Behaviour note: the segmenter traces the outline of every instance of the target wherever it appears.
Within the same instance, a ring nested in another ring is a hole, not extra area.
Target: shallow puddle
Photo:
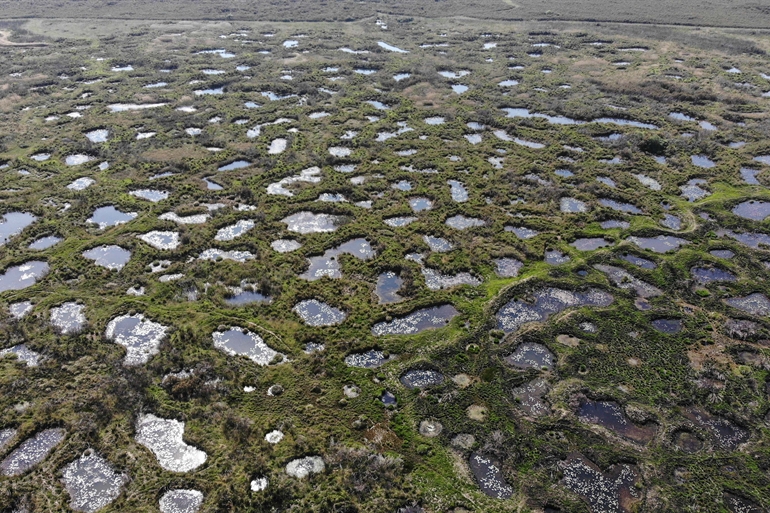
[[[184,442],[183,438],[185,423],[171,419],[163,419],[151,414],[143,414],[138,417],[136,424],[136,441],[153,452],[159,464],[164,470],[181,473],[188,472],[197,468],[205,463],[207,459],[206,453]]]
[[[108,461],[94,453],[89,449],[85,455],[67,465],[62,471],[62,480],[71,498],[69,505],[71,509],[86,513],[94,513],[110,504],[119,496],[122,488],[129,480],[128,476],[116,473]]]
[[[645,444],[651,441],[655,435],[656,429],[654,425],[638,426],[631,421],[617,403],[609,401],[592,401],[588,400],[581,403],[578,409],[577,415],[581,422],[598,425],[634,441]]]
[[[126,223],[136,218],[138,214],[134,212],[124,213],[111,205],[109,206],[101,207],[97,208],[88,220],[89,223],[97,224],[101,230],[108,227],[115,226]]]
[[[108,323],[105,333],[105,338],[126,348],[126,354],[123,364],[129,366],[147,363],[152,356],[158,353],[161,341],[165,338],[168,328],[161,324],[146,319],[143,314],[117,316]]]
[[[497,328],[507,332],[513,332],[529,322],[544,321],[550,316],[561,312],[569,308],[586,306],[603,307],[609,306],[614,300],[613,296],[599,289],[590,289],[584,292],[576,291],[571,291],[555,288],[545,288],[535,291],[532,295],[532,302],[515,299],[510,301],[499,310],[496,315],[497,321]]]
[[[239,327],[232,327],[228,330],[223,332],[215,331],[212,335],[214,347],[232,356],[241,355],[245,356],[260,366],[265,366],[271,363],[277,357],[282,355],[268,346],[259,335]]]
[[[500,463],[496,461],[493,457],[474,452],[469,459],[468,464],[474,476],[479,487],[484,494],[497,499],[509,499],[513,494],[513,488],[506,481],[502,472]]]
[[[553,368],[555,359],[554,355],[549,349],[542,345],[537,343],[528,342],[520,345],[509,355],[504,358],[505,362],[517,368],[522,369],[550,370]]]
[[[346,312],[315,299],[311,299],[301,301],[294,306],[293,310],[307,325],[317,327],[337,325],[343,322],[347,316]]]
[[[131,256],[131,252],[119,246],[113,245],[108,246],[99,246],[83,252],[82,255],[85,259],[93,260],[96,265],[112,270],[120,270],[127,264]]]
[[[48,273],[49,269],[47,262],[41,261],[28,261],[21,265],[9,267],[0,277],[0,293],[11,290],[21,290],[33,285]]]
[[[426,330],[445,327],[459,312],[451,305],[446,304],[438,306],[430,307],[417,310],[405,316],[396,318],[391,321],[382,322],[375,324],[372,328],[372,332],[375,336],[392,335],[407,335],[416,334]]]
[[[65,436],[65,431],[62,429],[46,429],[29,438],[23,442],[0,463],[0,473],[5,476],[16,476],[24,473],[37,465],[45,459],[53,449],[63,441]]]
[[[403,300],[404,298],[399,295],[398,292],[405,282],[394,272],[388,271],[379,275],[375,289],[375,294],[377,295],[379,304],[386,304],[395,303]]]

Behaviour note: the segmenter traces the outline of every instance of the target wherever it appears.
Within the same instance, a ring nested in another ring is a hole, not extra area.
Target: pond
[[[88,188],[97,182],[93,178],[89,178],[86,176],[82,176],[84,177],[79,178],[68,185],[67,184],[67,189],[74,191],[82,191]]]
[[[682,329],[682,321],[678,319],[656,319],[651,322],[652,327],[657,331],[667,334],[674,334],[679,333]]]
[[[581,402],[577,412],[578,417],[581,422],[598,425],[629,439],[641,443],[646,444],[652,440],[656,431],[654,425],[638,426],[633,423],[617,403],[610,401],[596,401],[586,400]]]
[[[151,450],[164,470],[182,473],[196,469],[206,462],[207,456],[205,452],[185,443],[183,439],[185,423],[171,419],[164,419],[151,414],[144,414],[137,417],[135,439],[140,444]]]
[[[231,260],[242,263],[255,258],[252,253],[248,251],[228,250],[223,250],[215,248],[210,248],[203,251],[198,257],[199,259],[204,260],[216,261],[225,260]]]
[[[612,244],[606,240],[602,238],[581,238],[576,240],[572,243],[570,245],[580,251],[592,251],[604,247],[609,246]]]
[[[727,282],[732,282],[737,280],[737,277],[732,273],[728,271],[714,267],[694,267],[690,269],[691,274],[696,281],[703,284],[722,281]]]
[[[50,323],[60,334],[65,335],[78,334],[83,328],[87,321],[83,311],[86,306],[73,302],[67,302],[51,309],[50,318]]]
[[[770,214],[770,202],[752,200],[748,200],[737,205],[732,209],[732,213],[742,218],[757,221],[764,221]]]
[[[115,226],[126,223],[134,219],[139,215],[135,212],[130,212],[126,213],[119,210],[110,204],[109,206],[101,207],[97,208],[87,222],[98,225],[99,229],[104,229],[108,227]]]
[[[380,322],[375,324],[372,328],[372,332],[375,336],[392,335],[407,335],[416,334],[426,330],[446,327],[445,326],[460,313],[450,304],[436,306],[420,309],[404,316],[395,318],[391,321]]]
[[[220,166],[217,171],[230,171],[247,167],[251,165],[251,162],[243,160],[237,160],[228,164]]]
[[[597,177],[597,181],[607,186],[612,188],[616,188],[617,186],[615,182],[611,178],[602,176],[601,177]]]
[[[260,366],[266,366],[272,362],[277,357],[283,358],[283,355],[269,347],[260,336],[243,328],[237,327],[232,327],[225,332],[215,331],[212,335],[214,347],[232,356],[241,355],[245,356]]]
[[[289,239],[279,239],[271,242],[271,248],[275,251],[279,253],[286,253],[295,251],[301,248],[302,244],[297,241]]]
[[[481,280],[467,272],[463,272],[453,275],[446,275],[437,270],[431,268],[423,267],[421,271],[425,280],[427,288],[431,290],[438,290],[447,289],[463,285],[476,286],[481,285]]]
[[[506,226],[505,229],[506,232],[511,232],[515,235],[522,240],[526,240],[531,239],[538,236],[540,232],[536,230],[522,226]]]
[[[179,224],[205,224],[210,217],[210,214],[193,214],[186,216],[180,216],[174,212],[167,212],[157,217],[161,220],[165,220],[175,222]]]
[[[116,473],[108,461],[94,453],[92,449],[88,449],[85,454],[78,459],[68,464],[62,471],[62,481],[71,498],[69,505],[72,510],[87,513],[93,513],[105,507],[115,500],[120,494],[121,489],[129,480],[128,476]]]
[[[445,222],[445,224],[450,227],[459,230],[463,230],[474,227],[481,227],[486,225],[486,222],[480,219],[467,217],[462,215],[458,215],[448,218]]]
[[[734,257],[735,255],[734,251],[728,250],[724,250],[717,249],[709,251],[709,254],[718,258],[726,259],[730,259]]]
[[[612,124],[620,126],[629,126],[637,128],[656,130],[659,128],[657,125],[620,118],[604,117],[602,118],[595,119],[591,122],[597,123]]]
[[[717,165],[710,159],[704,155],[692,155],[691,160],[692,164],[698,167],[707,169],[715,167]]]
[[[750,314],[763,317],[770,315],[770,301],[764,294],[758,293],[753,293],[743,297],[737,297],[725,299],[724,302],[730,306],[737,309]]]
[[[498,499],[509,499],[513,494],[513,488],[506,481],[501,469],[501,465],[491,456],[473,452],[468,461],[469,467],[481,491],[488,496]]]
[[[636,245],[642,249],[650,250],[656,253],[664,253],[668,251],[679,249],[680,246],[690,244],[687,240],[672,236],[659,235],[655,237],[638,237],[632,236],[626,240]]]
[[[152,356],[158,353],[161,341],[165,338],[168,330],[167,326],[146,319],[143,314],[135,314],[131,315],[124,315],[113,318],[108,324],[105,331],[105,339],[125,347],[126,353],[123,363],[128,366],[138,365],[147,363]]]
[[[736,450],[738,446],[747,441],[750,437],[750,432],[745,429],[734,424],[725,418],[712,415],[705,411],[699,408],[690,408],[684,412],[684,416],[700,428],[706,430],[714,439],[717,445],[726,450]]]
[[[686,184],[680,186],[682,196],[689,200],[687,201],[693,202],[708,196],[712,193],[700,187],[700,185],[704,185],[707,183],[705,179],[690,179]]]
[[[398,276],[399,275],[392,271],[387,271],[378,275],[378,278],[375,289],[375,293],[378,298],[378,304],[389,304],[398,302],[404,300],[398,293],[404,283],[403,279]]]
[[[113,113],[131,111],[151,109],[158,108],[167,105],[167,103],[155,103],[151,104],[113,104],[108,106],[109,110]]]
[[[39,364],[42,358],[41,354],[28,348],[25,344],[19,344],[6,349],[0,350],[0,359],[8,355],[15,355],[18,360],[25,363],[29,367],[37,367]],[[0,431],[0,449],[2,449],[2,431]]]
[[[680,218],[674,215],[670,214],[665,214],[664,219],[660,221],[661,225],[672,230],[680,230],[681,228],[682,222]]]
[[[214,238],[217,241],[230,241],[243,235],[255,227],[255,223],[253,220],[247,219],[249,220],[239,220],[233,225],[224,227],[218,230]]]
[[[389,406],[397,406],[397,400],[395,396],[392,392],[388,391],[384,391],[380,396],[380,400],[384,405]]]
[[[22,212],[11,212],[4,214],[0,223],[0,246],[5,245],[10,239],[10,238],[19,234],[27,227],[36,221],[37,217],[31,214]]]
[[[453,79],[460,78],[469,75],[471,71],[465,70],[461,70],[457,72],[444,70],[442,71],[438,71],[439,75],[446,78]]]
[[[378,110],[389,110],[390,108],[389,106],[379,101],[375,100],[368,100],[363,103],[366,103]]]
[[[107,141],[110,132],[106,129],[98,129],[86,133],[85,135],[91,143],[102,143]]]
[[[337,147],[329,147],[328,152],[333,156],[341,158],[351,156],[352,152],[351,148],[335,146]]]
[[[302,211],[286,217],[280,221],[286,224],[289,231],[302,234],[321,233],[328,233],[337,230],[337,223],[342,220],[337,216],[323,213],[316,214],[308,211]]]
[[[367,260],[374,257],[375,253],[370,244],[365,238],[357,238],[346,242],[337,247],[325,251],[323,255],[308,258],[309,266],[308,270],[299,277],[307,280],[314,281],[324,277],[335,279],[341,278],[340,264],[338,260],[339,256],[345,254],[351,255],[360,260]]]
[[[347,316],[345,312],[326,303],[313,299],[301,301],[294,306],[292,310],[300,317],[305,324],[315,327],[331,326],[339,324],[345,320]]]
[[[508,118],[517,118],[521,117],[526,118],[538,118],[545,119],[548,123],[560,125],[572,125],[585,123],[584,121],[580,121],[564,116],[552,116],[539,113],[530,113],[529,109],[519,108],[504,108],[500,110],[505,111]]]
[[[585,202],[582,201],[575,198],[567,197],[562,197],[560,200],[560,211],[566,213],[583,213],[588,211],[588,208]]]
[[[468,192],[463,183],[456,180],[448,180],[447,183],[450,187],[450,193],[453,201],[460,203],[468,201]]]
[[[381,366],[394,358],[392,355],[387,358],[382,351],[372,349],[362,353],[352,353],[346,356],[344,360],[346,365],[350,367],[363,368],[376,368]]]
[[[536,378],[536,379],[519,387],[514,388],[511,392],[512,396],[517,400],[517,405],[527,414],[536,417],[546,415],[550,412],[550,408],[545,399],[545,397],[550,389],[548,382],[542,378]]]
[[[7,268],[5,272],[0,277],[0,293],[12,290],[21,290],[33,285],[48,273],[49,269],[48,263],[43,261],[29,261],[22,264]]]
[[[452,84],[451,87],[452,91],[456,93],[457,94],[461,94],[467,91],[469,88],[468,86],[460,84]]]
[[[496,315],[497,323],[497,328],[509,333],[516,331],[521,327],[529,322],[542,321],[569,308],[586,306],[603,307],[609,306],[614,300],[613,296],[599,289],[590,289],[584,292],[567,290],[549,287],[537,290],[531,294],[532,301],[528,302],[517,299],[513,299],[499,309]]]
[[[653,261],[628,253],[623,253],[617,257],[632,264],[642,268],[651,270],[657,268],[657,265]]]
[[[175,250],[181,243],[179,233],[168,231],[152,231],[138,236],[136,237],[153,247],[160,250]]]
[[[642,210],[635,206],[629,203],[625,203],[610,199],[604,198],[600,198],[599,203],[603,206],[610,208],[614,210],[626,213],[635,214],[643,214]]]
[[[377,43],[381,48],[385,48],[384,49],[392,52],[405,54],[409,52],[384,42],[380,41]]]
[[[408,202],[411,208],[415,213],[432,209],[433,203],[429,198],[421,197],[416,197],[414,198],[409,198]]]
[[[57,244],[63,240],[63,239],[57,236],[47,236],[36,240],[27,247],[30,249],[39,251],[47,249]]]
[[[429,247],[431,251],[441,253],[450,251],[454,248],[451,242],[444,238],[431,236],[432,235],[424,235],[423,240]]]
[[[222,186],[212,181],[208,178],[202,178],[205,183],[208,190],[223,190]]]
[[[611,467],[607,474],[602,473],[597,466],[578,453],[571,453],[565,461],[560,464],[563,474],[561,484],[584,499],[588,504],[593,512],[623,513],[633,511],[632,505],[642,498],[635,486],[639,476],[635,469],[627,464],[616,464]]]
[[[382,221],[387,225],[393,227],[402,227],[407,225],[417,220],[417,217],[403,216],[389,218]]]
[[[756,179],[757,175],[761,173],[761,170],[754,169],[742,167],[740,171],[741,176],[745,183],[752,185],[759,185],[761,184],[757,178]]]
[[[438,371],[426,369],[412,369],[402,374],[399,380],[407,389],[420,389],[440,385],[445,379],[443,375]]]
[[[162,513],[197,513],[202,505],[204,498],[203,493],[197,490],[189,489],[177,489],[166,492],[159,500],[159,508]]]
[[[501,258],[493,259],[493,263],[495,264],[495,272],[498,277],[505,278],[516,277],[523,266],[522,262],[514,258],[509,258]]]
[[[142,189],[129,192],[130,195],[153,202],[158,202],[164,200],[168,198],[169,194],[168,192],[164,191],[149,189]]]
[[[541,344],[528,342],[521,344],[509,355],[503,358],[505,362],[517,368],[522,369],[551,370],[554,365],[555,356],[548,348]]]
[[[306,457],[292,460],[286,465],[285,470],[286,474],[299,479],[303,479],[307,477],[311,474],[322,473],[325,469],[325,465],[323,459],[319,456],[308,456]]]
[[[662,295],[663,291],[635,277],[620,267],[598,264],[593,267],[606,274],[616,287],[626,290],[630,289],[635,291],[636,295],[642,298],[647,298]]]
[[[95,157],[83,154],[73,154],[75,155],[70,155],[65,158],[65,164],[68,166],[74,166],[81,165],[88,162],[95,160]]]
[[[286,150],[288,142],[287,139],[281,138],[277,138],[272,141],[268,150],[268,154],[273,155],[281,154]]]
[[[7,476],[16,476],[24,473],[37,465],[45,459],[52,450],[64,440],[65,434],[65,430],[55,428],[41,431],[32,437],[23,442],[0,463],[0,474]]]
[[[567,255],[558,250],[553,249],[553,250],[545,250],[544,260],[547,264],[552,265],[561,265],[568,262],[572,259]]]

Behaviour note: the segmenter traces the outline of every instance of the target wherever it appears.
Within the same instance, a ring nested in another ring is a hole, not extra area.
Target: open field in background
[[[36,367],[10,355],[0,357],[0,430],[16,430],[7,443],[0,442],[0,512],[68,512],[71,496],[61,482],[65,466],[91,449],[128,479],[100,513],[157,513],[160,498],[170,489],[196,489],[204,495],[200,512],[425,513],[764,513],[770,494],[770,32],[761,29],[559,21],[511,21],[473,18],[459,3],[434,2],[425,16],[408,15],[409,3],[331,3],[325,8],[373,15],[357,21],[172,20],[172,14],[191,18],[214,4],[148,3],[150,19],[96,19],[89,3],[74,3],[80,18],[0,20],[0,232],[11,212],[29,212],[37,219],[0,242],[0,287],[8,282],[7,270],[33,260],[45,261],[51,271],[24,289],[0,291],[0,351],[23,344],[41,357]],[[145,413],[185,422],[184,442],[207,454],[206,462],[187,472],[169,471],[138,439],[137,419]],[[106,338],[107,323],[121,315],[139,313],[169,328],[153,355],[141,364],[125,366],[126,348]],[[66,437],[38,465],[16,476],[1,475],[3,462],[29,437],[47,428],[63,428]],[[437,305],[451,305],[458,313],[444,326],[414,334],[384,334],[373,327]],[[214,336],[232,326],[248,328],[280,355],[260,362],[216,348]],[[347,315],[335,326],[310,326],[292,309],[308,298],[322,301]],[[315,233],[293,231],[285,219],[301,211],[334,216],[334,230]],[[108,244],[131,252],[122,269],[100,268],[83,253]],[[84,325],[68,334],[51,325],[56,307],[73,302],[83,307]],[[307,455],[323,459],[325,470],[302,479],[286,474],[287,463]],[[106,205],[136,216],[102,230],[88,219]],[[341,245],[363,239],[373,254],[318,258]],[[155,230],[179,235],[176,249],[156,248],[139,237]],[[399,302],[380,302],[384,280],[399,278]],[[412,371],[431,371],[435,381],[410,389],[403,380]],[[370,349],[380,351],[381,367],[357,367]],[[243,221],[254,223],[240,236],[222,237]],[[41,250],[29,246],[52,235],[62,239]],[[32,310],[20,319],[10,313],[25,300]],[[48,43],[45,48],[2,45],[6,33],[14,44]],[[294,251],[279,252],[273,242],[295,241]],[[407,14],[373,14],[387,5]],[[252,482],[265,477],[267,489],[252,491]],[[265,438],[276,429],[285,437],[276,444]],[[683,4],[715,17],[702,3]],[[480,465],[476,456],[491,462],[500,472]]]
[[[390,15],[396,17],[395,23],[409,23],[415,18],[438,18],[462,16],[488,20],[572,20],[675,24],[699,26],[716,26],[770,28],[770,5],[760,0],[738,0],[726,1],[704,0],[659,0],[644,2],[629,0],[610,2],[603,0],[388,0],[373,1],[333,0],[328,1],[308,0],[235,1],[225,2],[206,0],[193,1],[185,0],[121,0],[117,1],[99,0],[0,0],[0,15],[5,18],[67,18],[163,19],[234,20],[280,21],[353,21],[379,15]]]

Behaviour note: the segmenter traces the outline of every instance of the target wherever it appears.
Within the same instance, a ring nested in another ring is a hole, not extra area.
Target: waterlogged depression
[[[768,423],[766,323],[770,314],[770,248],[766,111],[768,83],[765,33],[678,25],[676,31],[632,30],[631,25],[551,24],[546,32],[528,22],[490,25],[467,16],[458,24],[409,12],[358,16],[372,6],[349,4],[344,22],[293,24],[293,5],[276,24],[266,3],[263,24],[245,23],[232,5],[229,22],[160,20],[77,28],[83,39],[51,19],[44,34],[31,18],[9,27],[0,76],[5,105],[0,150],[0,397],[5,399],[0,423],[1,511],[233,511],[329,508],[342,511],[502,510],[624,512],[652,509],[749,511],[770,503],[770,482],[762,464]]]

